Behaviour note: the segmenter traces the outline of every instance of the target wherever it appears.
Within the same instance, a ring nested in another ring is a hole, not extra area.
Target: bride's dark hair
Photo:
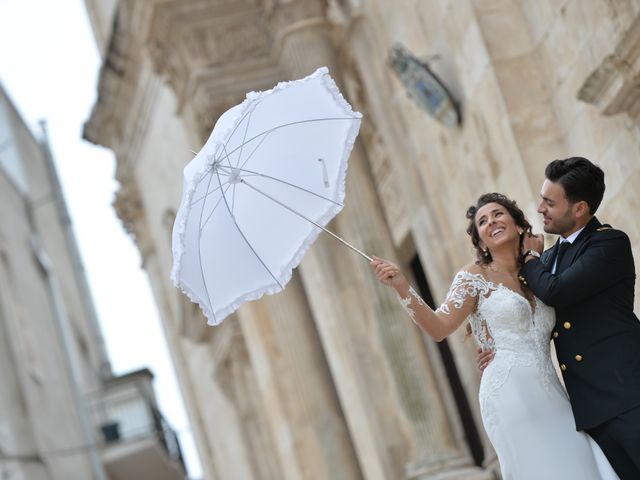
[[[517,226],[523,229],[523,233],[520,237],[520,244],[521,246],[525,234],[531,232],[532,227],[526,219],[523,211],[518,207],[516,202],[499,193],[487,193],[480,196],[475,205],[470,206],[466,213],[466,217],[469,221],[467,231],[475,248],[477,257],[476,264],[481,265],[486,265],[492,262],[492,258],[491,254],[487,249],[485,254],[480,246],[480,238],[475,221],[475,217],[478,210],[485,205],[491,203],[496,203],[504,207],[515,222]]]

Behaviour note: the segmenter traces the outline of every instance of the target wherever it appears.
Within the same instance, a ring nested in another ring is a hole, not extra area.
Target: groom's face
[[[572,231],[576,224],[573,206],[568,200],[564,188],[559,184],[546,179],[543,184],[540,195],[541,200],[537,211],[543,215],[544,225],[544,232],[564,236],[564,234]]]

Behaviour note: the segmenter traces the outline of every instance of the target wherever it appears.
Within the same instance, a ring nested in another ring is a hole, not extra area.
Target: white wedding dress
[[[480,408],[484,426],[497,454],[504,480],[606,480],[618,478],[597,444],[585,433],[576,431],[575,424],[567,394],[554,369],[550,354],[550,335],[555,323],[555,310],[536,299],[534,310],[528,300],[518,293],[502,285],[489,282],[481,275],[463,270],[457,274],[446,300],[438,310],[449,315],[464,314],[469,320],[474,336],[482,346],[495,349],[495,356],[483,373],[479,391]]]

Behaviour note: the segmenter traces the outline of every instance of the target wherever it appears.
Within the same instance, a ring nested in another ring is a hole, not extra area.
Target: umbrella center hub
[[[228,182],[231,184],[236,184],[241,182],[242,180],[241,173],[239,169],[235,168],[232,168],[228,178]]]

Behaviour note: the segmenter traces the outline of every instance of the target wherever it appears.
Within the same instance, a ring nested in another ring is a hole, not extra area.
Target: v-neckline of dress
[[[501,282],[497,284],[496,291],[498,288],[502,288],[513,294],[521,299],[528,305],[530,312],[532,319],[536,312],[538,307],[537,302],[537,297],[533,296],[533,304],[523,295],[508,287]],[[495,286],[496,284],[492,282],[488,282]]]

